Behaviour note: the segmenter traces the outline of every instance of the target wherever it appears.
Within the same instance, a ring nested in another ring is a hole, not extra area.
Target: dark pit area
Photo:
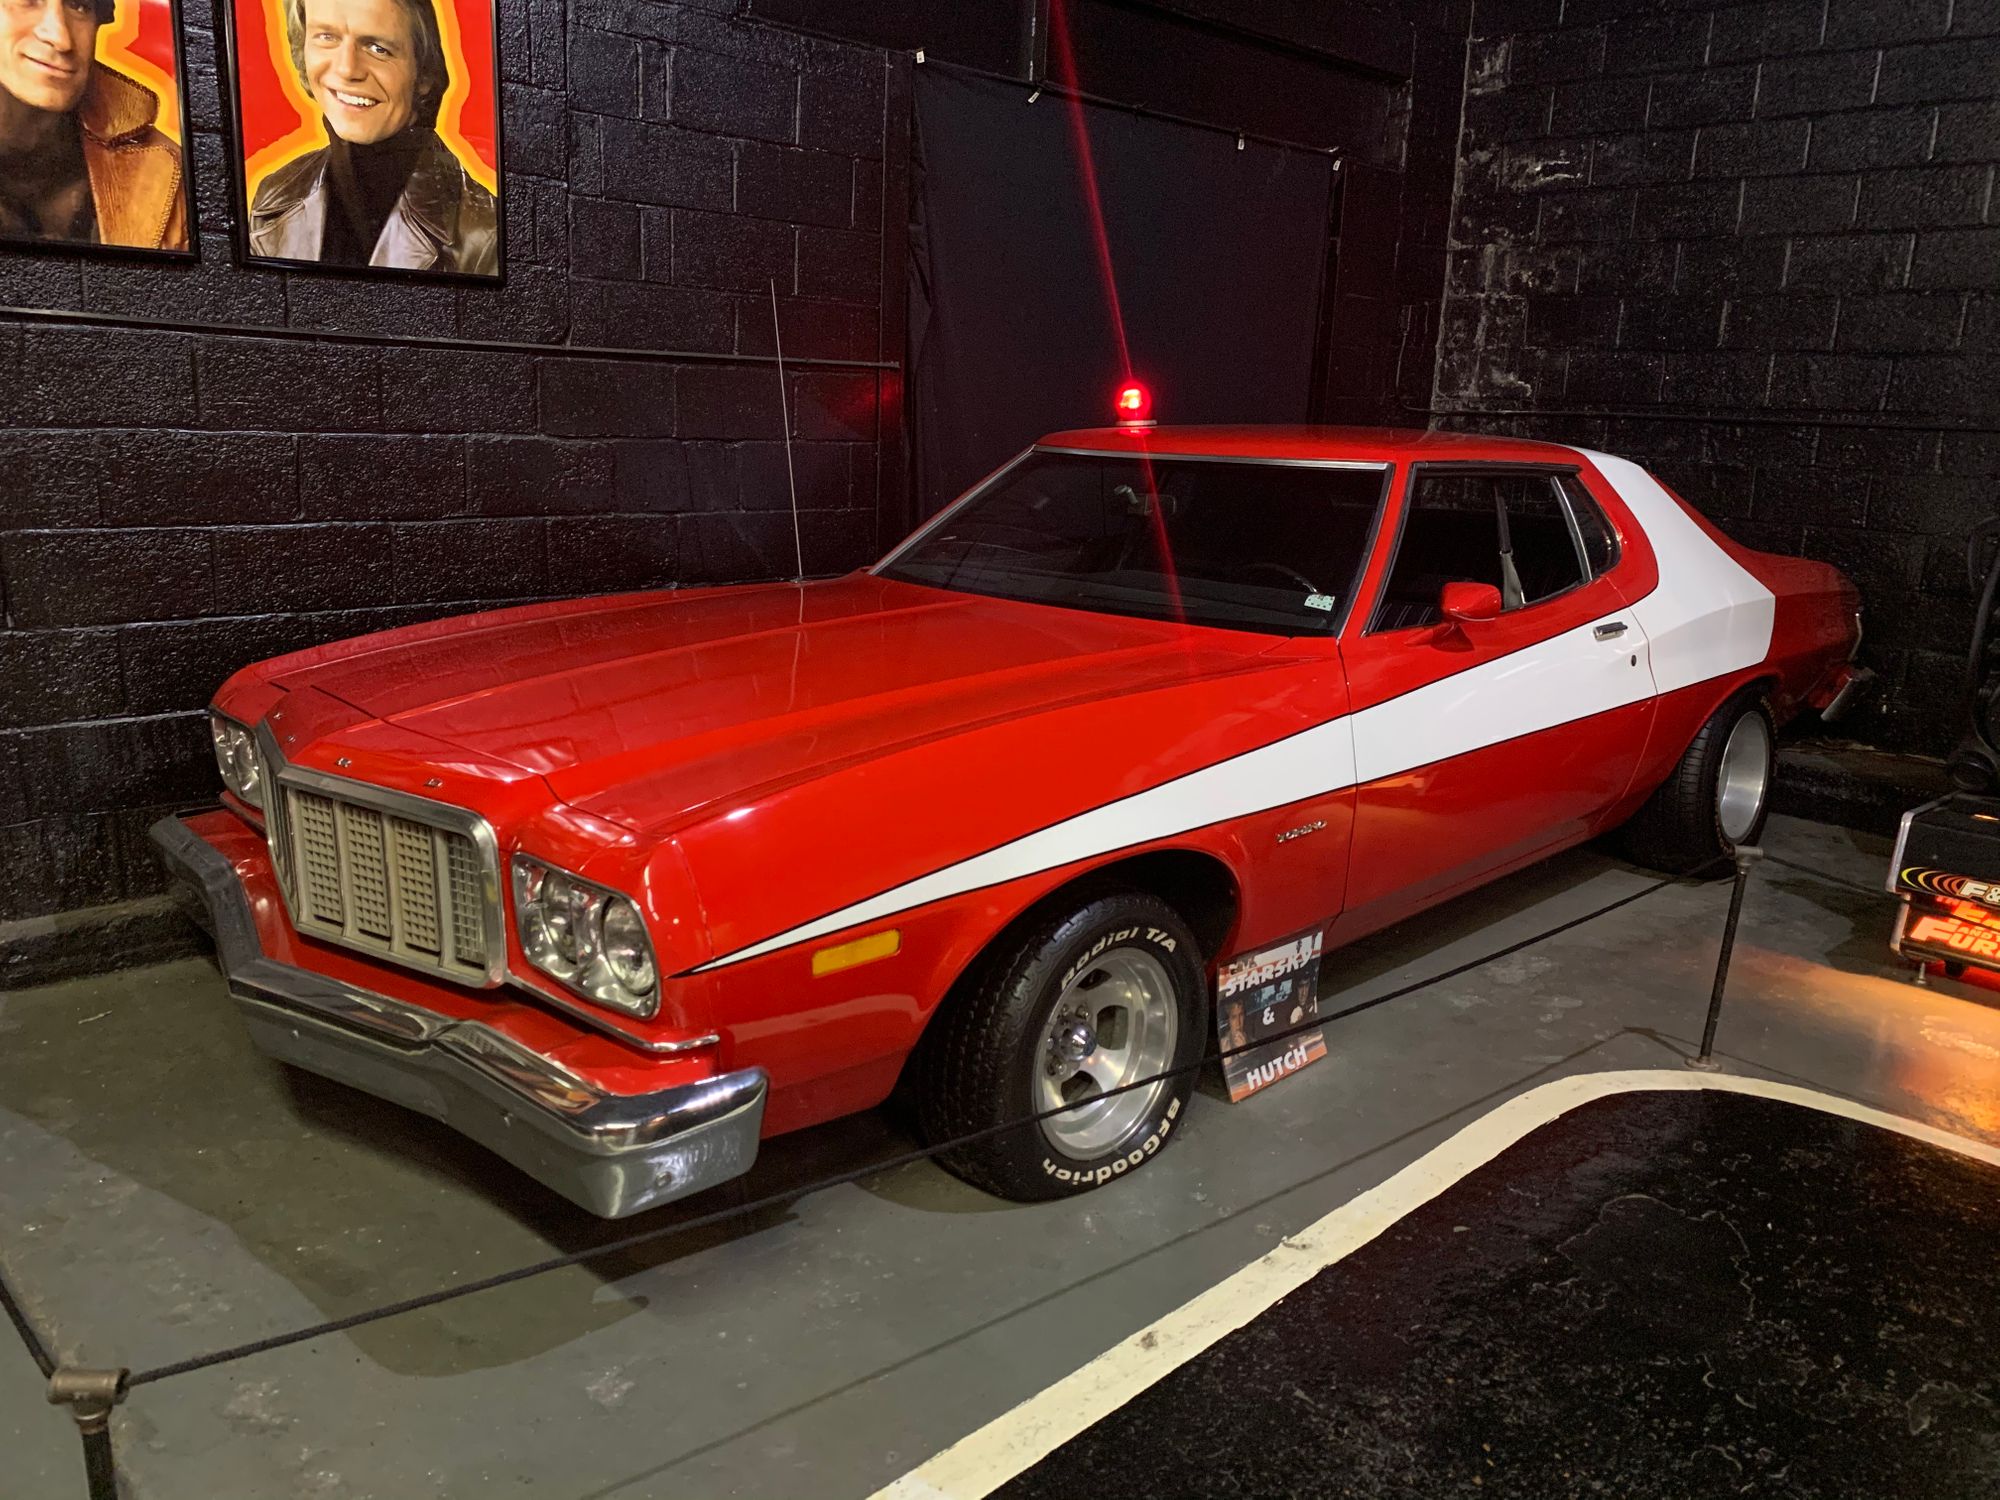
[[[1775,1100],[1705,1091],[1626,1095],[1595,1102],[1543,1127],[996,1492],[1016,1500],[1089,1494],[1258,1496],[1791,1497],[1964,1500],[2000,1494],[2000,1168],[1876,1127]]]

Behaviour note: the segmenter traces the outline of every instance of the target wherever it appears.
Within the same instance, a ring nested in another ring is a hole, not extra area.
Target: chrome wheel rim
[[[1118,947],[1088,960],[1064,987],[1044,1025],[1034,1053],[1036,1111],[1064,1110],[1041,1121],[1043,1136],[1054,1149],[1075,1160],[1090,1160],[1117,1146],[1148,1116],[1168,1086],[1168,1079],[1117,1095],[1110,1091],[1162,1072],[1172,1063],[1177,1039],[1178,1013],[1171,981],[1161,961],[1144,950]]]
[[[1721,757],[1717,785],[1718,822],[1724,838],[1732,845],[1750,836],[1762,811],[1769,784],[1772,740],[1769,727],[1762,714],[1754,711],[1744,714],[1733,727]]]

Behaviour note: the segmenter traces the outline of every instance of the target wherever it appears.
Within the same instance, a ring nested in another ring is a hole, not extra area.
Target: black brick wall
[[[1954,701],[1971,608],[1961,558],[1967,526],[2000,508],[2000,359],[2000,7],[1963,0],[1781,0],[1730,6],[1624,0],[1476,0],[1470,39],[1434,409],[1447,422],[1580,441],[1647,462],[1745,543],[1827,559],[1847,569],[1865,593],[1868,660],[1886,679],[1881,701],[1849,722],[1857,732],[1895,747],[1937,751],[1958,735]]]
[[[888,55],[734,21],[732,0],[501,0],[507,278],[497,289],[250,269],[233,263],[213,37],[189,25],[190,106],[201,259],[194,267],[0,251],[0,304],[68,316],[52,321],[0,313],[0,591],[0,923],[148,895],[161,885],[143,830],[162,811],[215,796],[202,710],[220,680],[243,662],[330,639],[507,601],[791,574],[794,555],[774,366],[769,285],[777,280],[787,359],[899,361],[902,332],[900,220],[907,150],[904,63]],[[839,572],[875,554],[878,512],[898,506],[902,468],[893,370],[800,367],[789,376],[807,571]],[[149,319],[172,328],[93,326],[76,315]],[[370,337],[345,343],[306,335],[326,330]],[[662,360],[661,350],[731,358]]]

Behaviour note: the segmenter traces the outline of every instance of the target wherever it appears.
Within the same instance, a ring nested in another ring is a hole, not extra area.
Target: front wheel
[[[955,990],[927,1039],[916,1101],[923,1134],[932,1143],[964,1136],[1039,1114],[1046,1118],[955,1147],[940,1158],[953,1173],[1000,1196],[1023,1201],[1048,1199],[1103,1185],[1146,1164],[1180,1127],[1205,1047],[1207,1011],[1204,972],[1197,942],[1174,910],[1149,894],[1115,889],[1052,912],[1002,939]]]
[[[1622,843],[1632,858],[1668,873],[1720,875],[1719,863],[1731,857],[1739,846],[1755,844],[1764,825],[1775,764],[1774,720],[1762,694],[1752,690],[1732,696],[1702,725],[1675,770],[1620,832]]]

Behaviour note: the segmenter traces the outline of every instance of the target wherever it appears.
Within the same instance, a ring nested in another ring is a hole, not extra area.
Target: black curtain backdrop
[[[1067,101],[1051,93],[1028,105],[1029,89],[929,63],[916,69],[910,277],[910,415],[914,506],[925,517],[1038,436],[1059,429],[1110,424],[1112,395],[1123,373]],[[1308,416],[1315,332],[1327,258],[1332,157],[1260,144],[1105,107],[1083,106],[1134,373],[1153,389],[1160,422],[1298,422]]]

